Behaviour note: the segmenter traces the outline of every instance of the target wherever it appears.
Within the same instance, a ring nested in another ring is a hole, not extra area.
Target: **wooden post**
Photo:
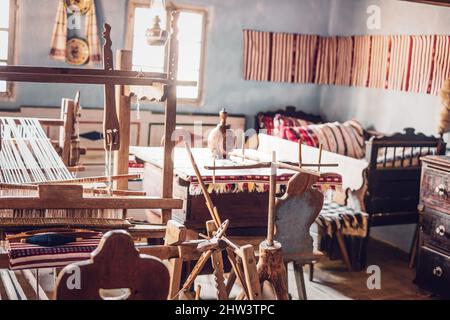
[[[265,280],[271,283],[275,292],[277,300],[289,300],[287,273],[283,260],[282,246],[280,242],[275,241],[271,244],[265,241],[260,244],[259,253],[259,260],[257,266],[257,270],[261,286]]]
[[[219,300],[228,300],[227,288],[225,284],[224,272],[223,257],[221,250],[215,250],[211,258],[216,290],[216,295]],[[210,238],[214,237],[214,232],[216,232],[217,228],[215,224],[215,221],[211,220],[206,222],[206,227]]]
[[[277,172],[276,165],[276,152],[274,151],[272,155],[271,173],[270,178],[269,202],[268,215],[268,226],[267,241],[270,247],[273,245],[274,232],[275,216],[275,211],[276,189]]]
[[[121,175],[128,174],[130,138],[131,132],[131,101],[128,95],[126,86],[116,86],[116,100],[117,102],[116,107],[119,120],[120,136],[121,141],[119,150],[114,153],[114,175]],[[124,71],[130,71],[132,68],[132,52],[127,50],[118,50],[116,53],[116,58],[118,69]],[[115,188],[121,190],[128,190],[128,181],[124,179],[115,182]]]
[[[61,158],[63,162],[67,167],[70,166],[71,146],[71,139],[73,131],[73,125],[75,120],[74,117],[75,102],[70,99],[62,99],[61,117],[64,121],[64,125],[63,129],[60,134],[60,139],[59,144],[62,150]]]
[[[240,254],[242,261],[245,277],[245,281],[248,291],[248,300],[261,300],[262,296],[261,284],[259,278],[257,267],[256,259],[254,253],[254,249],[252,245],[247,245],[240,248]]]
[[[120,146],[120,129],[116,106],[115,85],[110,83],[104,83],[104,117],[103,121],[104,145],[105,152],[119,150]],[[113,71],[114,67],[113,63],[112,42],[110,36],[111,26],[105,22],[103,36],[105,41],[103,47],[103,66],[105,71]]]
[[[168,221],[166,230],[165,241],[165,246],[175,246],[181,243],[186,240],[186,227],[179,223],[175,221]],[[176,295],[180,289],[182,273],[183,259],[179,258],[169,259],[170,278],[169,297],[170,298]]]
[[[173,158],[173,152],[175,147],[175,143],[172,139],[172,135],[176,127],[176,114],[177,102],[176,87],[175,83],[177,79],[178,55],[178,42],[177,38],[178,32],[178,22],[179,12],[172,9],[169,15],[171,19],[171,28],[172,32],[169,42],[168,76],[171,83],[165,87],[167,95],[165,110],[165,123],[164,146],[164,160],[162,188],[162,198],[172,198],[173,194],[174,165]],[[172,210],[162,210],[161,223],[165,223],[172,218]]]
[[[320,144],[319,151],[318,167],[317,171],[320,173],[321,168],[322,156],[323,150],[323,146],[324,145]]]

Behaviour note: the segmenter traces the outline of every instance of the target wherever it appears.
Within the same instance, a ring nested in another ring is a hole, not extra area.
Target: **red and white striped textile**
[[[91,252],[97,248],[101,238],[84,239],[76,242],[66,244],[61,246],[47,247],[23,243],[10,243],[8,250],[11,270],[20,270],[33,269],[52,268],[63,267],[72,263],[89,259]]]
[[[318,41],[319,37],[315,35],[296,35],[295,46],[294,73],[294,77],[293,82],[298,83],[311,83],[314,81],[314,77],[315,69],[314,69],[316,54],[318,46]]]
[[[271,65],[270,62],[270,55],[271,51],[270,44],[272,36],[271,33],[248,30],[244,30],[244,66],[245,64],[244,78],[247,80],[266,81],[270,81],[269,74]]]
[[[445,80],[450,78],[450,35],[368,35],[323,37],[315,35],[310,35],[264,32],[248,30],[244,30],[244,80],[301,83],[310,83],[330,85],[340,85],[366,87],[438,95]]]

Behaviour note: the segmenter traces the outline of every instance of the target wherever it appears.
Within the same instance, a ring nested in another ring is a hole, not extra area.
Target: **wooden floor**
[[[376,241],[371,241],[369,247],[369,254],[368,259],[369,265],[378,265],[381,270],[381,290],[369,290],[366,283],[369,276],[366,271],[354,272],[348,272],[341,260],[331,261],[327,259],[316,265],[313,283],[308,280],[309,267],[305,267],[306,290],[309,300],[395,300],[430,299],[430,297],[420,292],[413,282],[415,271],[408,268],[408,255],[392,247]],[[17,299],[27,299],[32,300],[36,299],[35,282],[32,272],[27,271],[27,275],[20,271],[12,273],[23,288],[23,292],[17,294]],[[45,299],[44,290],[51,299],[54,285],[54,276],[51,270],[40,270],[41,299]],[[214,299],[214,286],[212,276],[200,276],[197,283],[202,285],[202,300]],[[4,279],[11,279],[5,276],[6,270],[2,270],[3,275],[0,279],[0,299],[8,300],[8,295],[5,290]],[[294,300],[298,299],[292,270],[289,270],[289,287],[291,295]],[[232,295],[236,296],[241,289],[235,286]]]
[[[308,300],[416,300],[431,299],[431,297],[419,292],[417,287],[413,282],[415,275],[415,271],[408,268],[408,255],[401,251],[392,247],[374,240],[369,242],[369,246],[368,265],[378,265],[381,270],[381,290],[369,290],[367,286],[367,280],[370,275],[366,273],[366,270],[358,272],[348,272],[344,264],[340,260],[332,261],[326,259],[315,266],[314,281],[308,281],[309,267],[305,266],[305,278]],[[203,299],[212,299],[214,294],[211,276],[202,276],[202,280],[198,281],[202,284]],[[293,270],[289,270],[288,274],[289,282],[289,290],[293,300],[297,300],[298,296],[293,275]]]
[[[315,272],[315,282],[306,281],[308,298],[312,300],[333,299],[381,300],[400,300],[423,299],[429,299],[429,297],[420,293],[417,287],[413,282],[415,275],[415,270],[408,268],[408,255],[401,251],[390,246],[377,241],[370,241],[369,245],[368,266],[373,265],[379,266],[381,271],[381,290],[369,290],[367,286],[367,282],[369,275],[366,270],[358,272],[348,272],[341,261],[325,261],[317,265]]]
[[[366,271],[354,272],[348,272],[341,260],[330,261],[326,259],[316,265],[313,283],[308,280],[309,267],[305,267],[306,291],[309,300],[393,300],[430,299],[430,297],[420,292],[414,283],[415,271],[408,268],[408,255],[401,251],[390,246],[371,239],[369,243],[368,265],[378,265],[381,270],[381,290],[368,290],[367,285],[367,280],[369,276]],[[17,294],[18,298],[36,299],[35,282],[32,272],[21,272],[9,273],[9,277],[5,275],[6,270],[0,270],[0,299],[7,300],[8,296],[2,279],[10,279],[15,277],[22,287],[24,291]],[[41,298],[42,300],[44,291],[51,299],[54,286],[54,277],[53,270],[40,270]],[[212,276],[200,276],[197,282],[202,285],[202,299],[214,299],[214,286]],[[298,299],[298,296],[292,270],[289,270],[289,289],[293,299]],[[79,176],[97,175],[103,171],[103,166],[91,166]],[[241,289],[235,286],[231,295],[237,295]],[[136,214],[137,218],[145,218],[140,216]]]

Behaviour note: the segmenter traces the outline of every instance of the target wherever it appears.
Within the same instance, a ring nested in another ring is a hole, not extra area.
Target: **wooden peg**
[[[196,291],[195,300],[199,301],[200,299],[201,293],[201,289],[202,289],[201,285],[198,285]]]
[[[298,141],[298,160],[299,168],[302,168],[302,142],[300,138]]]
[[[213,167],[214,165],[213,174],[213,183],[215,186],[216,182],[216,176],[215,172],[216,164],[216,160],[214,156],[213,161]]]
[[[324,145],[320,144],[319,154],[318,167],[318,171],[320,174],[321,166],[322,156],[323,150],[323,146]]]
[[[246,143],[245,138],[245,132],[243,132],[242,137],[242,145],[241,143],[242,150],[242,156],[245,157],[245,141]]]

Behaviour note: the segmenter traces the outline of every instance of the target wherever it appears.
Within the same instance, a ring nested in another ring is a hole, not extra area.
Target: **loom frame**
[[[150,86],[156,83],[163,85],[164,93],[160,101],[165,103],[164,138],[164,162],[163,171],[161,203],[173,201],[173,178],[174,165],[171,157],[175,146],[171,138],[176,126],[176,119],[177,97],[176,93],[177,77],[178,43],[177,37],[178,33],[177,23],[180,12],[173,8],[169,8],[170,23],[171,29],[168,47],[169,60],[167,73],[154,73],[118,70],[63,68],[56,68],[29,66],[0,66],[0,80],[19,82],[47,83],[84,84],[102,85],[106,87],[110,85],[116,86],[116,109],[119,115],[120,128],[122,132],[120,136],[120,150],[115,152],[114,163],[114,174],[128,174],[129,139],[131,102],[125,86],[137,85],[144,86]],[[131,51],[120,50],[117,55],[123,59],[116,64],[125,69],[131,69]],[[166,223],[171,217],[172,210],[179,205],[161,205],[162,212],[161,223]],[[123,121],[126,116],[129,121]]]

